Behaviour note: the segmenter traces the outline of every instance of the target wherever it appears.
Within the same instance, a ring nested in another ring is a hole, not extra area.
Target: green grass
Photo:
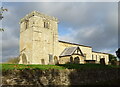
[[[17,64],[2,64],[2,70],[7,70],[20,69],[20,70],[23,69],[43,69],[41,70],[48,69],[66,69],[64,67],[53,65],[39,65],[33,64],[35,65],[31,65]]]
[[[87,63],[89,64],[64,64],[58,65],[64,67],[68,69],[102,69],[115,68],[120,68],[120,66],[111,65],[107,65],[95,64]]]
[[[7,70],[20,69],[20,70],[23,69],[43,69],[41,70],[50,69],[89,69],[93,68],[97,69],[104,68],[118,68],[118,66],[103,65],[97,64],[67,64],[53,65],[40,65],[36,64],[38,65],[33,64],[35,65],[31,65],[17,64],[0,64],[0,69],[3,70]]]

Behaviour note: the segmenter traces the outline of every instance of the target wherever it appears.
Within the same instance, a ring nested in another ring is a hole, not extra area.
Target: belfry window
[[[29,21],[27,20],[25,20],[25,29],[27,29],[29,25]]]
[[[44,22],[44,28],[49,28],[49,23],[48,22]]]

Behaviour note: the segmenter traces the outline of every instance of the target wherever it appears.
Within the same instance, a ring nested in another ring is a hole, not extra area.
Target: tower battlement
[[[32,12],[28,14],[23,18],[20,20],[20,24],[21,23],[26,20],[27,20],[31,17],[33,16],[37,16],[48,19],[48,20],[52,20],[58,22],[58,19],[55,17],[46,15],[46,14],[41,13],[37,11],[32,11]]]

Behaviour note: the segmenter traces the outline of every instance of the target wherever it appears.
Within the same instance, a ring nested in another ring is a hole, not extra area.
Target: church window
[[[50,63],[53,59],[53,55],[51,54],[49,54],[49,61]]]
[[[97,54],[96,56],[96,62],[97,60]]]
[[[25,20],[25,29],[27,29],[29,25],[29,21],[27,20]]]
[[[49,23],[48,22],[44,22],[44,28],[49,28]]]
[[[94,55],[92,55],[92,61],[94,59]]]

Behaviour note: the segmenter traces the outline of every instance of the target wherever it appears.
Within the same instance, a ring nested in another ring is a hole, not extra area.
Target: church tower
[[[57,50],[58,46],[58,19],[54,17],[48,16],[40,13],[36,11],[34,11],[32,12],[24,17],[25,18],[21,19],[20,24],[20,62],[18,63],[23,64],[49,64],[53,62],[55,62],[54,59],[54,57],[58,58]]]

